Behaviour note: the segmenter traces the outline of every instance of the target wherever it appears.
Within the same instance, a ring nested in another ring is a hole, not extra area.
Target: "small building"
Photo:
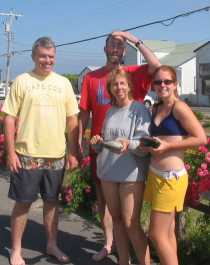
[[[178,91],[181,98],[190,102],[195,105],[197,101],[196,90],[196,56],[194,50],[201,46],[203,43],[195,43],[177,44],[173,41],[161,40],[145,40],[144,42],[146,46],[150,48],[160,60],[161,64],[165,64],[173,66],[176,70],[179,83]],[[142,64],[146,63],[142,55],[136,47],[133,44],[129,43],[127,45],[127,50],[126,54],[124,58],[124,64]]]
[[[98,66],[88,66],[86,67],[80,72],[78,80],[78,90],[81,94],[81,88],[84,76],[89,72],[92,71],[96,70],[101,67]]]
[[[197,80],[196,78],[197,94],[197,104],[200,105],[200,104],[208,106],[210,105],[210,41],[208,41],[196,49],[194,51],[196,55],[196,72]]]

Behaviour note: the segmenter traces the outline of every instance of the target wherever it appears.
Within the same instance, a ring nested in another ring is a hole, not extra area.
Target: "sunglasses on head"
[[[163,82],[165,85],[169,85],[175,82],[173,81],[175,80],[166,79],[164,80],[154,80],[153,83],[155,85],[161,85]]]

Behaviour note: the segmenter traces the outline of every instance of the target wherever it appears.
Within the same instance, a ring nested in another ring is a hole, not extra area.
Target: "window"
[[[205,64],[200,64],[199,67],[199,74],[201,78],[204,78],[209,77],[210,79],[210,63],[203,63]]]
[[[210,79],[203,79],[202,82],[202,94],[205,95],[210,95]]]

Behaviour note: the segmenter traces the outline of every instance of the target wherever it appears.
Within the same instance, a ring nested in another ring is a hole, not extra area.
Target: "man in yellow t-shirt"
[[[9,197],[16,201],[11,218],[12,249],[10,259],[10,265],[26,265],[21,253],[21,243],[27,219],[27,215],[31,205],[37,198],[39,192],[44,202],[43,211],[44,219],[47,235],[47,245],[46,250],[47,254],[54,256],[59,262],[64,263],[70,262],[68,256],[61,251],[57,245],[57,235],[58,213],[57,202],[58,196],[62,182],[64,170],[64,159],[67,148],[67,162],[70,170],[78,166],[77,154],[78,132],[78,119],[77,121],[78,107],[77,102],[70,82],[64,77],[53,72],[53,68],[55,61],[56,48],[54,43],[49,37],[42,37],[35,42],[32,49],[32,56],[35,66],[32,72],[21,74],[16,78],[4,103],[3,110],[6,114],[5,121],[5,134],[8,158],[8,165],[11,171],[11,182],[9,192]],[[66,146],[65,130],[68,132],[68,146]]]

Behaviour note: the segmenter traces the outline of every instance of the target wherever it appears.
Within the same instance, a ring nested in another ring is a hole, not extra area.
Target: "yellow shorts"
[[[156,170],[155,171],[150,168],[144,194],[144,200],[150,202],[153,210],[164,212],[170,212],[174,211],[174,210],[178,212],[183,210],[184,200],[188,184],[188,177],[187,173],[184,169],[180,171],[172,171],[179,176],[175,176],[169,172],[162,171]],[[182,172],[181,175],[178,173]]]

